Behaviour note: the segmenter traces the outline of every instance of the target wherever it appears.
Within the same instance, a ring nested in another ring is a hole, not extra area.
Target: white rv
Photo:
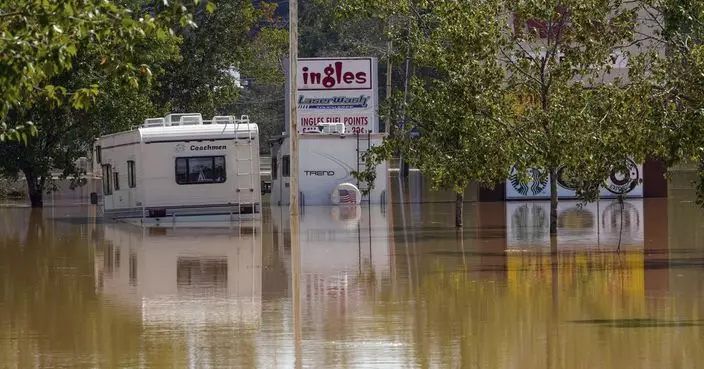
[[[228,220],[245,217],[258,218],[261,213],[261,193],[258,125],[249,122],[247,115],[239,119],[231,116],[216,116],[210,121],[203,121],[201,114],[169,114],[164,118],[149,118],[137,129],[103,136],[98,139],[95,149],[95,168],[102,167],[102,179],[105,217],[140,223],[153,223]]]
[[[358,203],[378,204],[385,203],[388,178],[387,163],[383,162],[376,167],[376,178],[371,191],[366,196],[361,193],[370,185],[357,181],[351,172],[364,170],[365,164],[362,158],[363,154],[372,147],[381,144],[385,134],[381,133],[346,133],[343,124],[321,125],[317,130],[309,130],[298,134],[299,167],[298,180],[301,205],[329,205],[341,203]],[[284,135],[275,142],[272,151],[272,173],[271,200],[272,205],[288,205],[290,193],[290,136]]]

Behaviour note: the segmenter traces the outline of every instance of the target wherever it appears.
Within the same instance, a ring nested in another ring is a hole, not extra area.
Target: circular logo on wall
[[[527,170],[529,181],[525,183],[520,180],[515,164],[511,169],[509,180],[513,188],[522,195],[528,196],[529,194],[536,195],[542,192],[546,187],[548,183],[548,178],[546,170],[535,168],[531,168]]]
[[[568,190],[572,190],[573,191],[577,189],[577,185],[571,180],[570,175],[570,171],[566,166],[561,166],[557,171],[557,181],[558,185]]]
[[[186,148],[186,145],[182,143],[180,143],[175,146],[175,151],[178,152],[184,152]]]
[[[622,195],[631,192],[641,181],[640,174],[636,163],[630,159],[627,159],[623,165],[614,167],[611,172],[605,184],[605,188],[610,192],[617,195]]]

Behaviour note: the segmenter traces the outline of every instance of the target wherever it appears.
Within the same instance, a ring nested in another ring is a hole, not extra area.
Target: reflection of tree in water
[[[524,204],[516,209],[512,215],[512,231],[515,239],[522,241],[532,241],[541,240],[546,234],[546,227],[548,218],[546,210],[542,207],[536,204]]]
[[[132,340],[141,329],[137,321],[126,319],[126,314],[116,314],[109,308],[100,304],[95,292],[94,265],[92,247],[88,239],[91,232],[87,226],[81,225],[62,228],[59,223],[44,219],[40,211],[27,212],[16,220],[17,224],[28,223],[25,245],[2,236],[0,255],[0,279],[7,282],[0,285],[0,309],[0,327],[12,325],[14,332],[7,335],[20,337],[16,346],[9,340],[0,340],[0,356],[5,364],[15,367],[54,366],[57,357],[87,357],[96,355],[97,350],[109,348],[128,357],[138,354]],[[8,344],[13,346],[12,351],[23,355],[4,355]],[[36,341],[31,337],[43,337]],[[41,358],[38,363],[34,358]]]
[[[535,278],[543,269],[522,269],[526,255],[510,255],[508,263],[518,262],[517,266],[508,271],[515,274],[508,282],[485,278],[465,270],[453,270],[443,263],[424,273],[414,274],[419,281],[417,288],[395,288],[396,284],[405,286],[410,276],[399,273],[394,283],[386,283],[368,304],[374,308],[372,317],[361,316],[372,328],[363,327],[370,332],[411,343],[409,350],[419,367],[472,368],[492,366],[484,363],[498,363],[493,367],[547,368],[549,362],[561,364],[552,367],[579,368],[678,367],[671,362],[681,363],[682,354],[694,360],[701,358],[699,341],[704,329],[699,323],[702,316],[701,301],[695,294],[678,299],[664,299],[658,309],[651,309],[643,296],[641,272],[632,274],[643,267],[642,254],[596,254],[560,256],[559,282],[560,294],[553,295],[550,279]],[[605,334],[603,329],[586,329],[589,319],[603,319],[606,324],[613,318],[639,318],[645,314],[653,320],[673,321],[672,309],[683,303],[682,311],[687,313],[679,319],[696,323],[675,335],[669,329],[641,329],[622,334]],[[550,266],[550,255],[536,254],[542,265]],[[622,258],[628,260],[624,270],[617,260]],[[570,260],[581,265],[563,268]],[[576,267],[586,268],[586,273],[576,274]],[[658,350],[643,350],[644,347],[656,347]],[[546,342],[549,335],[554,349]],[[377,289],[379,285],[370,285],[369,290]],[[584,323],[575,323],[576,319],[584,319]],[[560,328],[556,335],[555,326]]]

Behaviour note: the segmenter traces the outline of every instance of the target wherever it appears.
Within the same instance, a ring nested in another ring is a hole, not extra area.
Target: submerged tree
[[[642,162],[649,149],[645,144],[650,133],[642,119],[650,113],[646,98],[651,92],[649,85],[629,80],[628,61],[632,54],[639,54],[644,46],[635,40],[639,8],[618,0],[614,1],[589,0],[585,1],[507,1],[506,6],[512,13],[512,23],[505,35],[506,40],[501,59],[506,65],[506,85],[509,96],[528,100],[513,115],[505,117],[516,137],[522,142],[512,174],[521,173],[530,168],[541,168],[540,172],[533,171],[530,180],[549,184],[551,200],[550,233],[554,235],[557,231],[558,182],[577,193],[582,200],[592,201],[597,199],[606,179],[615,172],[620,172],[626,180],[625,188],[613,188],[614,192],[626,192],[633,186],[631,175],[634,163]]]
[[[659,47],[642,61],[649,67],[645,70],[652,76],[655,92],[649,100],[654,109],[650,121],[650,129],[656,133],[649,144],[655,155],[664,160],[668,167],[678,164],[694,164],[698,171],[696,186],[698,203],[704,206],[704,43],[704,3],[696,0],[642,0],[643,18],[648,21],[651,31],[643,38]]]
[[[634,40],[638,9],[615,1],[482,1],[394,2],[355,0],[343,6],[344,14],[374,16],[384,18],[405,16],[409,23],[400,22],[390,33],[394,43],[404,45],[397,58],[409,58],[415,70],[405,103],[398,104],[399,97],[387,104],[397,123],[416,126],[420,138],[408,139],[407,128],[397,131],[367,158],[370,165],[389,157],[391,150],[398,149],[437,185],[452,186],[457,192],[471,180],[490,187],[511,175],[520,183],[533,181],[533,187],[551,186],[551,235],[557,232],[557,194],[558,176],[584,200],[593,200],[611,172],[625,170],[631,163],[643,160],[650,131],[646,130],[641,118],[651,112],[642,98],[651,92],[647,83],[631,83],[625,70],[616,68],[615,62],[639,50]]]
[[[409,75],[407,87],[395,92],[391,100],[385,103],[386,111],[382,113],[396,123],[391,137],[369,152],[367,160],[370,165],[389,158],[397,149],[406,161],[431,178],[434,188],[448,188],[456,193],[456,225],[461,226],[463,194],[471,180],[490,186],[506,177],[506,169],[512,162],[514,141],[500,120],[506,107],[502,97],[503,70],[498,60],[503,29],[497,19],[501,18],[501,8],[498,2],[473,1],[457,2],[445,1],[417,3],[373,1],[352,1],[343,8],[346,14],[375,16],[383,19],[393,18],[389,35],[398,49],[393,64],[409,63],[417,73]],[[366,179],[371,179],[373,172],[357,174]]]

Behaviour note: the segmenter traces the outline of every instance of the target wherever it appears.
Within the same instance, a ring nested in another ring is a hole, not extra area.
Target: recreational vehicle
[[[383,162],[376,167],[376,178],[369,194],[363,194],[370,184],[357,181],[351,173],[363,170],[365,165],[363,158],[364,153],[374,146],[381,144],[385,133],[347,133],[344,124],[322,124],[313,130],[307,130],[298,134],[299,169],[298,178],[301,205],[358,204],[362,203],[375,204],[385,203],[388,178],[387,163]],[[271,200],[272,205],[288,205],[290,193],[290,136],[284,135],[274,141],[272,152],[272,173]]]
[[[164,118],[149,118],[137,129],[103,136],[98,139],[95,149],[95,168],[101,168],[105,217],[139,223],[158,223],[184,221],[206,222],[247,218],[258,218],[261,213],[261,193],[258,125],[250,122],[246,115],[238,119],[232,116],[215,116],[211,121],[204,121],[198,113],[169,114]]]

